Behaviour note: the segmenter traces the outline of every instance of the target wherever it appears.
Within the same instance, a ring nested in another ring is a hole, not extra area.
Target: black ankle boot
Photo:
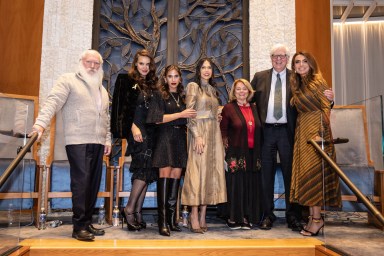
[[[157,194],[158,214],[158,220],[159,234],[165,236],[170,236],[170,231],[167,224],[166,217],[166,201],[168,193],[168,178],[159,178],[157,184]]]
[[[169,188],[167,204],[168,210],[167,216],[167,220],[169,227],[171,231],[176,231],[180,232],[182,231],[177,222],[178,219],[176,207],[177,207],[178,191],[179,191],[180,179],[169,179]]]

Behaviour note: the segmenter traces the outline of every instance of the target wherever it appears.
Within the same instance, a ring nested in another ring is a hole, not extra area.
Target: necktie
[[[282,116],[282,85],[280,77],[280,74],[277,74],[277,78],[275,86],[274,103],[274,110],[273,115],[278,121]]]

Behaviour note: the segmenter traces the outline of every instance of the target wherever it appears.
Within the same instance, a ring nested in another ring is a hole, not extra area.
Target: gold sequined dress
[[[187,85],[186,102],[186,107],[195,109],[197,112],[197,118],[189,119],[187,124],[188,130],[188,157],[185,177],[182,192],[182,204],[191,206],[206,205],[215,205],[227,201],[224,164],[224,150],[220,128],[220,125],[217,118],[219,103],[215,94],[215,90],[209,83],[201,83],[201,89],[197,83],[192,82]],[[205,143],[204,152],[198,155],[193,149],[194,139],[201,135]]]

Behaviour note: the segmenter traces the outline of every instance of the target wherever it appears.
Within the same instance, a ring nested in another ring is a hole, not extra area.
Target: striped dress
[[[317,153],[313,146],[307,143],[308,140],[317,136],[323,137],[326,140],[331,140],[332,136],[329,121],[331,107],[329,102],[323,93],[327,88],[325,84],[317,84],[311,83],[306,86],[302,86],[299,93],[296,96],[294,104],[298,112],[295,134],[295,140],[293,157],[292,176],[290,193],[292,202],[307,206],[332,206],[341,207],[341,197],[339,179],[337,175],[326,162],[322,160],[321,156]],[[325,150],[332,159],[336,159],[334,144],[325,145]]]

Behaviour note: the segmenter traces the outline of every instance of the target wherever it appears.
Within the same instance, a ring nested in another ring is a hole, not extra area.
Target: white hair
[[[286,52],[285,53],[287,56],[288,57],[290,56],[289,49],[286,45],[280,43],[278,44],[273,45],[270,51],[270,56],[272,56],[277,50],[282,49]]]
[[[80,56],[80,61],[84,58],[89,55],[97,56],[101,65],[103,63],[103,59],[101,55],[98,51],[92,49],[88,49],[88,50],[83,51]]]

